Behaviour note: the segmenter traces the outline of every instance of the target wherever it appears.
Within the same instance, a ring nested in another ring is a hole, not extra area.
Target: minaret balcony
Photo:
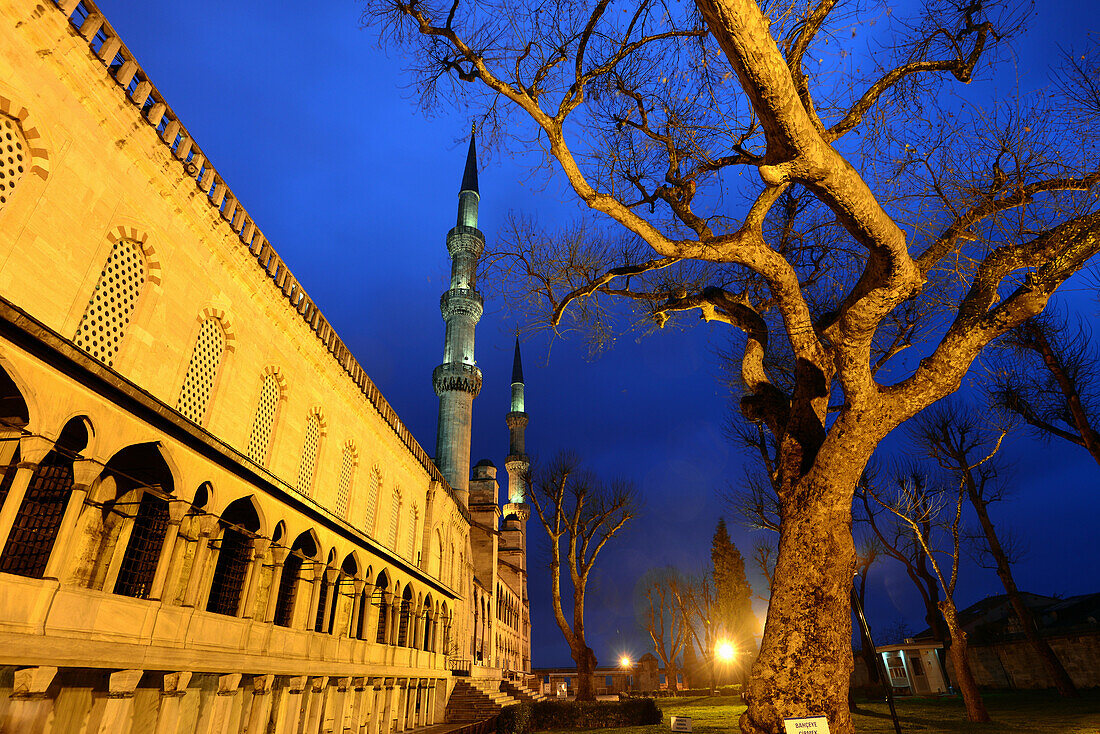
[[[457,225],[448,232],[446,240],[448,251],[451,257],[455,258],[461,252],[469,253],[476,257],[480,257],[484,249],[485,240],[483,234],[478,228],[465,225]]]
[[[476,289],[468,288],[453,288],[443,293],[440,299],[440,308],[445,320],[449,320],[453,316],[459,315],[471,317],[475,322],[480,319],[483,313],[483,297]]]
[[[433,385],[437,396],[442,396],[444,392],[459,391],[470,393],[474,398],[478,395],[482,386],[482,373],[479,368],[472,364],[456,363],[445,363],[436,367],[433,373]]]

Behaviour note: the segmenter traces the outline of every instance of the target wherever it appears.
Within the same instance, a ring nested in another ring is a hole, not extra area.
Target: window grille
[[[0,561],[0,571],[33,578],[41,578],[53,547],[73,485],[72,463],[62,459],[60,464],[48,464],[44,461],[35,470],[15,519]]]
[[[389,606],[385,602],[384,595],[381,586],[376,587],[372,599],[372,603],[379,609],[376,636],[376,642],[379,644],[385,644],[389,641],[386,638],[386,631],[388,619]]]
[[[375,533],[375,519],[377,507],[377,502],[381,484],[381,477],[378,470],[374,469],[371,473],[368,489],[367,504],[365,519],[365,529],[367,533],[373,537]]]
[[[193,422],[200,423],[205,415],[208,402],[225,344],[225,336],[220,324],[216,320],[208,319],[202,323],[177,404],[177,410]]]
[[[6,502],[8,493],[14,481],[20,461],[20,455],[19,448],[16,447],[10,464],[4,467],[0,467],[3,469],[3,475],[0,481],[0,508]]]
[[[21,129],[17,121],[4,115],[0,115],[0,212],[4,207],[24,173],[27,148]]]
[[[343,450],[341,469],[338,486],[336,502],[336,513],[341,518],[347,517],[348,504],[348,500],[355,467],[355,458],[353,450],[351,446],[345,446]]]
[[[137,243],[129,240],[120,240],[114,244],[101,273],[73,340],[75,345],[106,365],[112,364],[146,278],[146,267],[144,255]]]
[[[321,429],[320,424],[320,418],[316,415],[311,415],[307,422],[306,431],[302,451],[297,483],[298,490],[304,494],[310,494],[313,480]]]
[[[408,538],[408,550],[407,557],[411,560],[415,559],[416,540],[418,520],[418,510],[415,505],[414,505],[411,517],[409,537]]]
[[[357,602],[358,606],[358,611],[356,628],[353,631],[353,636],[357,639],[365,639],[366,625],[366,619],[370,606],[370,595],[366,589],[360,592]]]
[[[335,582],[330,584],[329,591],[328,617],[327,622],[326,632],[333,634],[335,630],[336,614],[339,608],[340,590],[343,583],[342,577],[338,576]]]
[[[273,374],[269,374],[264,377],[259,400],[250,436],[247,453],[250,458],[260,464],[264,464],[266,460],[273,428],[275,416],[280,396],[280,390],[277,377]]]
[[[133,526],[114,591],[117,594],[146,599],[155,575],[168,524],[169,515],[167,502],[149,492],[145,492],[140,501],[137,513],[133,520]]]
[[[327,605],[330,603],[329,597],[332,593],[333,587],[327,580],[327,576],[323,570],[320,576],[320,591],[319,600],[314,627],[314,631],[319,632],[325,631],[324,623],[325,623]]]
[[[400,607],[400,611],[398,637],[397,645],[403,647],[408,646],[409,639],[411,608],[411,602],[407,599],[402,599]]]
[[[388,546],[395,551],[397,551],[397,546],[399,522],[399,517],[401,505],[400,494],[395,491],[392,496],[388,537]]]
[[[290,553],[285,560],[279,585],[274,618],[274,624],[283,627],[290,627],[291,619],[297,592],[299,575],[303,564],[302,558],[294,553]]]
[[[210,595],[206,609],[211,612],[233,616],[237,614],[241,594],[249,562],[249,558],[252,542],[248,536],[232,528],[224,529],[220,543],[220,549],[213,577]]]

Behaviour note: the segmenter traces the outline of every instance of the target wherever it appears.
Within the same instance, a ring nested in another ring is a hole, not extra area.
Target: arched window
[[[388,545],[391,550],[398,551],[398,545],[397,545],[399,534],[399,521],[401,506],[401,498],[399,488],[394,488],[391,499],[390,516],[388,538]]]
[[[207,406],[217,372],[225,347],[225,335],[221,324],[215,319],[207,319],[202,322],[177,404],[177,410],[187,418],[197,423],[201,423],[206,414]]]
[[[279,626],[289,627],[291,623],[301,570],[305,559],[312,559],[317,553],[316,544],[309,533],[302,533],[295,541],[285,560],[279,586],[273,623]]]
[[[114,593],[137,598],[147,598],[151,590],[168,526],[169,516],[169,499],[175,488],[171,472],[155,444],[146,443],[126,447],[113,456],[106,464],[106,469],[115,477],[118,501],[114,506],[114,511],[133,518],[126,547],[114,587]],[[137,503],[136,513],[133,508],[135,499]]]
[[[357,463],[354,446],[349,443],[344,446],[342,455],[341,468],[337,489],[336,506],[336,514],[341,518],[347,518],[348,504],[355,468]]]
[[[412,510],[409,532],[408,545],[408,552],[407,556],[412,562],[416,562],[417,530],[419,510],[414,503]]]
[[[26,167],[27,146],[18,121],[0,113],[0,213],[22,177]]]
[[[54,545],[73,486],[74,477],[73,462],[76,455],[85,448],[90,438],[84,418],[73,418],[63,428],[54,448],[43,459],[35,469],[18,510],[0,559],[0,571],[33,578],[42,577]]]
[[[376,466],[371,473],[366,501],[367,506],[364,520],[366,532],[373,537],[375,534],[377,503],[381,485],[381,477],[379,469]]]
[[[322,432],[321,417],[315,413],[308,417],[298,474],[297,487],[302,494],[310,494],[312,487],[319,444]]]
[[[253,460],[262,465],[266,462],[271,437],[281,392],[277,374],[267,374],[263,380],[259,399],[253,423],[246,455]]]
[[[410,585],[406,585],[402,597],[400,608],[400,616],[399,620],[397,645],[402,647],[411,646],[412,618],[412,590]]]
[[[386,635],[389,619],[389,607],[386,596],[386,591],[389,585],[388,577],[385,572],[381,572],[377,578],[372,599],[372,603],[378,610],[378,615],[376,635],[376,643],[385,645],[388,641]]]
[[[252,550],[253,536],[260,529],[260,522],[250,498],[242,498],[230,504],[221,516],[222,533],[218,543],[218,554],[206,610],[212,612],[229,615],[237,615]]]
[[[447,577],[448,585],[454,587],[454,575],[455,553],[455,547],[453,541],[450,546],[450,552],[448,556],[448,568]]]
[[[111,365],[146,279],[146,264],[144,255],[138,243],[131,240],[119,240],[114,244],[101,273],[73,340],[75,345],[105,364]]]

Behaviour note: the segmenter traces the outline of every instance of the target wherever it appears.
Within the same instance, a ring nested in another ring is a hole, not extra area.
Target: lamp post
[[[881,657],[877,651],[857,593],[854,586],[851,591],[851,598],[853,607],[856,611],[859,622],[868,642],[871,647],[882,684],[886,695],[896,734],[902,734],[897,714],[891,685],[888,679],[886,670]]]

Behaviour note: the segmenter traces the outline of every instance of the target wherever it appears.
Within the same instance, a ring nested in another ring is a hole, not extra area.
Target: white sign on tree
[[[829,734],[829,728],[826,716],[812,716],[814,717],[792,718],[784,718],[784,734]]]

